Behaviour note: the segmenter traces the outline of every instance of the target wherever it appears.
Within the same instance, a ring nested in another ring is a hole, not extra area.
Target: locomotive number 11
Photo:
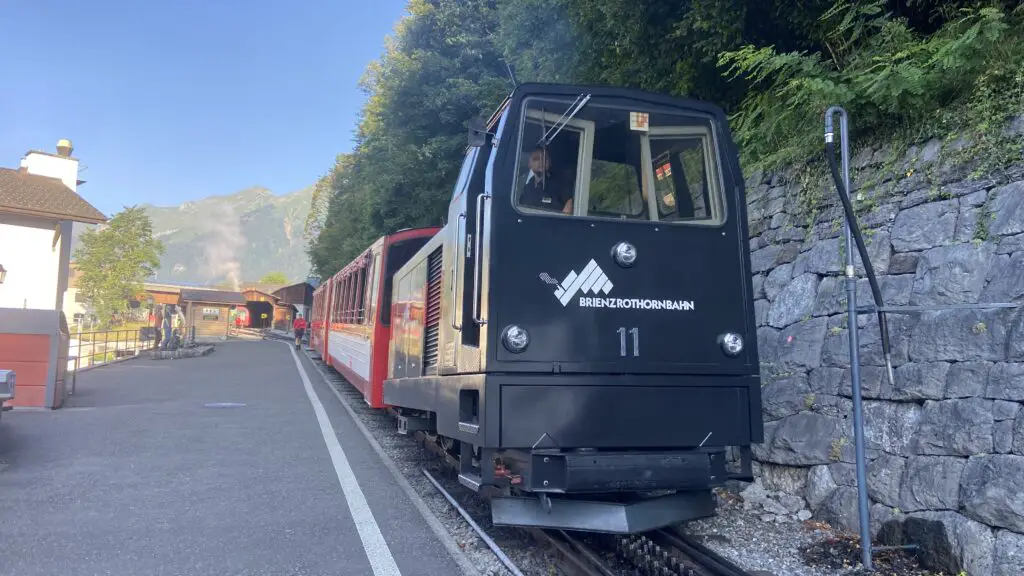
[[[624,357],[627,356],[627,337],[626,339],[627,330],[625,327],[621,327],[616,331],[620,336],[620,356]],[[628,333],[632,335],[633,347],[633,357],[639,357],[639,330],[636,326],[628,330]]]

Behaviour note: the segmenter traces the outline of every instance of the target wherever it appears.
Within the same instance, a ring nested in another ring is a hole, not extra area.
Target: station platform
[[[153,360],[143,357],[79,374],[76,393],[62,410],[17,410],[5,413],[0,424],[0,575],[238,575],[447,576],[467,573],[468,565],[455,546],[438,536],[305,355],[276,340],[220,342],[210,356],[176,360]]]

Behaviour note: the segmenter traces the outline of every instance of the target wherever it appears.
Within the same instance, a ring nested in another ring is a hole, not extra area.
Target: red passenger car
[[[411,258],[441,228],[427,227],[400,231],[381,238],[314,291],[310,330],[311,345],[320,355],[322,359],[333,367],[360,391],[369,405],[374,408],[383,408],[383,380],[387,377],[391,316],[392,280],[395,272]]]

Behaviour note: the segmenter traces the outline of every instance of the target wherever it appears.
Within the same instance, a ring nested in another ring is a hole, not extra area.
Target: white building
[[[96,224],[106,222],[106,217],[77,193],[78,185],[85,183],[78,179],[79,161],[70,155],[73,149],[69,140],[60,140],[56,154],[32,150],[25,154],[18,169],[0,168],[0,265],[6,273],[0,288],[0,308],[63,310],[69,275],[70,247],[73,222]]]

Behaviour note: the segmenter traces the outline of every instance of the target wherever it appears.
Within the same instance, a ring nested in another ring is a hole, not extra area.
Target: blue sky
[[[330,168],[337,154],[349,150],[364,96],[357,85],[368,64],[382,53],[385,39],[405,12],[405,0],[298,0],[289,3],[266,0],[175,0],[168,2],[117,0],[36,0],[0,2],[0,51],[3,69],[0,96],[0,167],[15,167],[28,148],[54,151],[58,138],[71,138],[84,169],[79,193],[107,215],[136,202],[169,205],[258,185],[282,194],[305,187]]]

